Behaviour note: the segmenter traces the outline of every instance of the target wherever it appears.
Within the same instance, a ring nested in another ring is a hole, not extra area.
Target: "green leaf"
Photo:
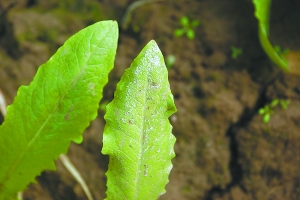
[[[279,101],[280,100],[276,98],[272,100],[270,104],[270,107],[273,108],[278,105]]]
[[[195,38],[195,34],[193,30],[192,29],[188,29],[186,34],[188,39],[192,40],[193,39]]]
[[[283,56],[289,53],[290,51],[291,53],[291,50],[287,48],[285,48],[282,52],[281,50],[280,56]]]
[[[189,18],[185,16],[184,16],[180,18],[180,21],[181,25],[185,27],[189,25]]]
[[[271,114],[267,113],[263,116],[263,121],[264,123],[268,123],[270,120],[270,115]]]
[[[280,100],[279,102],[280,104],[283,109],[287,109],[290,102],[290,100]]]
[[[201,23],[197,20],[193,20],[191,23],[191,27],[194,28],[198,27],[200,24]]]
[[[240,48],[238,48],[233,45],[231,45],[231,48],[230,46],[232,52],[231,56],[234,60],[235,59],[241,54],[242,54],[242,49]]]
[[[261,116],[262,115],[266,113],[266,112],[265,108],[260,108],[258,112]]]
[[[36,75],[29,86],[21,86],[18,92],[13,104],[8,107],[6,118],[0,129],[0,200],[16,199],[16,193],[24,189],[28,183],[32,182],[36,176],[40,174],[44,169],[55,169],[54,160],[62,153],[66,153],[71,141],[82,142],[82,132],[97,115],[97,111],[102,94],[103,87],[108,82],[108,74],[113,67],[117,44],[118,32],[117,23],[112,21],[106,21],[97,23],[82,30],[73,36],[44,64],[39,69]]]
[[[278,105],[279,101],[279,100],[280,99],[276,98],[272,100],[270,104],[270,108],[271,106],[272,108]]]
[[[181,37],[185,32],[185,30],[183,29],[177,29],[174,31],[174,35],[177,37]]]
[[[162,54],[157,45],[154,41],[150,41],[126,71],[117,86],[114,99],[107,107],[107,112],[105,116],[106,124],[104,129],[102,153],[110,156],[109,168],[106,174],[108,179],[107,185],[108,189],[107,194],[107,199],[117,200],[122,199],[138,200],[147,199],[156,199],[165,192],[164,188],[168,181],[168,176],[172,167],[171,160],[175,155],[173,148],[175,141],[175,137],[171,134],[172,127],[168,119],[176,110],[173,99],[168,80],[168,73],[163,58]]]
[[[281,47],[277,45],[276,46],[275,44],[274,49],[278,54],[281,54]]]

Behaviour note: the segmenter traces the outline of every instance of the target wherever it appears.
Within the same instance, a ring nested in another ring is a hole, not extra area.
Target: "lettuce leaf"
[[[107,186],[107,199],[115,200],[128,199],[134,200],[149,199],[156,199],[165,192],[165,186],[168,181],[168,176],[172,167],[171,159],[175,156],[174,149],[175,137],[171,134],[172,127],[168,119],[176,110],[173,99],[168,80],[168,72],[164,62],[163,56],[155,41],[150,41],[125,72],[117,86],[113,101],[107,105],[105,118],[106,124],[104,131],[102,153],[110,156],[109,168],[106,174],[108,179]]]
[[[108,74],[113,67],[117,47],[118,29],[117,23],[112,21],[103,21],[90,26],[82,30],[67,40],[63,46],[44,64],[39,69],[34,79],[29,86],[21,86],[12,105],[8,106],[6,118],[0,129],[0,199],[15,199],[17,192],[23,190],[29,182],[34,182],[34,178],[46,169],[56,169],[53,160],[58,158],[61,153],[66,153],[71,140],[80,143],[82,140],[82,133],[92,120],[96,118],[100,99],[102,98],[102,91],[104,86],[108,80]]]

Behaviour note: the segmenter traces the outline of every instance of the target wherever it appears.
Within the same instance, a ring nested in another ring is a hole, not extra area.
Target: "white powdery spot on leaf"
[[[138,76],[142,73],[143,65],[144,67],[144,62],[142,62],[142,65],[137,66],[135,70],[134,71],[134,75]]]
[[[147,62],[151,63],[151,67],[159,67],[161,66],[160,62],[161,64],[159,56],[155,55],[153,56],[154,53],[152,52],[154,52],[152,48],[151,50],[146,52],[145,55],[145,59],[146,57]]]
[[[156,56],[154,57],[149,61],[151,61],[151,65],[152,64],[155,66],[160,66],[160,61],[159,57]]]

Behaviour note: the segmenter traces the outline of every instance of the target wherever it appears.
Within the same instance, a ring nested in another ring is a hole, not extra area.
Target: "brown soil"
[[[105,90],[103,102],[112,100],[116,84],[125,70],[146,43],[154,38],[165,56],[173,54],[177,60],[169,71],[169,78],[178,112],[169,119],[174,127],[173,132],[177,139],[175,147],[176,156],[173,160],[173,168],[170,175],[170,182],[166,187],[167,193],[161,196],[160,200],[194,200],[198,199],[209,200],[285,199],[296,200],[300,199],[300,175],[299,171],[300,161],[300,81],[299,76],[284,73],[272,64],[261,48],[257,36],[257,22],[253,15],[254,10],[251,0],[165,0],[139,7],[132,12],[132,19],[127,30],[121,29],[115,67],[110,76],[110,81]],[[114,19],[120,22],[126,9],[134,0],[87,0],[79,1],[63,0],[23,0],[19,1],[0,1],[0,88],[4,91],[8,102],[12,102],[19,86],[30,82],[39,66],[46,61],[67,38],[84,27],[99,20]],[[84,141],[81,145],[71,144],[68,155],[87,183],[96,200],[105,198],[106,184],[105,172],[108,164],[108,158],[100,153],[102,146],[103,112],[99,110],[99,116],[84,133]],[[45,171],[37,179],[38,183],[30,185],[24,193],[24,199],[63,200],[87,199],[80,187],[58,159],[56,171]],[[299,0],[273,0],[272,8],[270,37],[273,44],[296,51],[300,49]],[[201,24],[195,29],[196,37],[193,41],[184,37],[176,38],[173,34],[174,30],[180,27],[179,19],[183,16],[199,20]],[[270,102],[275,98],[292,100],[286,111],[277,105],[268,124],[264,124],[257,110]],[[231,45],[242,48],[243,52],[237,59],[231,59]]]

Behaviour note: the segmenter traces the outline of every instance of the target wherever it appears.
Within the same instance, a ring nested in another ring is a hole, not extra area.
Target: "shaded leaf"
[[[194,28],[199,26],[200,24],[201,23],[197,20],[193,20],[191,23],[191,27]]]

